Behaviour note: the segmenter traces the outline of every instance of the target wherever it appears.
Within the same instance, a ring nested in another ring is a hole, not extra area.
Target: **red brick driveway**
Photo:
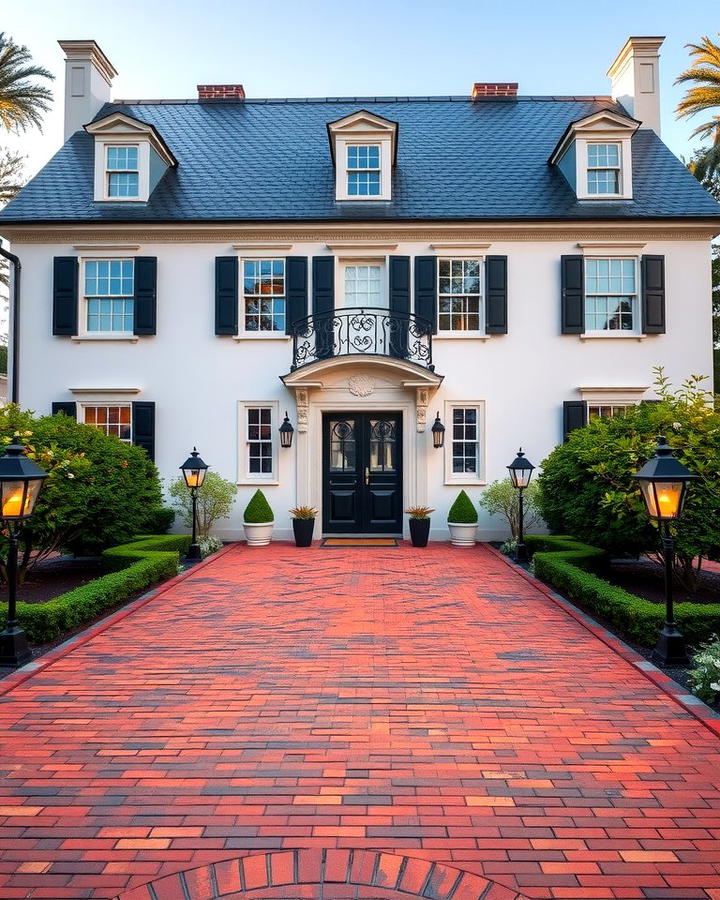
[[[192,900],[226,894],[235,898],[424,896],[430,900],[508,900],[515,897],[720,899],[720,738],[488,549],[315,549],[304,551],[282,544],[251,550],[236,546],[0,697],[0,898],[110,898],[127,891],[132,900]],[[203,867],[179,878],[172,873]]]

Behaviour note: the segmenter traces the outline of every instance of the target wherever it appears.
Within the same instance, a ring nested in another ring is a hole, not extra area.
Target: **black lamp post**
[[[1,517],[9,530],[9,544],[7,564],[8,590],[8,613],[6,629],[0,634],[0,665],[16,667],[23,665],[32,658],[24,632],[17,624],[16,611],[18,541],[18,524],[31,516],[44,481],[49,475],[34,462],[26,457],[26,447],[17,436],[0,458],[0,503]]]
[[[653,653],[655,660],[667,665],[681,663],[687,660],[684,637],[677,628],[674,621],[672,584],[673,576],[674,540],[670,530],[670,523],[681,516],[686,499],[689,482],[698,477],[690,472],[680,461],[675,458],[666,438],[659,436],[655,456],[648,461],[634,477],[638,480],[649,517],[655,520],[661,532],[665,573],[666,620]]]
[[[292,444],[294,429],[289,420],[288,415],[286,411],[284,420],[279,428],[281,448],[290,448]]]
[[[191,493],[192,503],[192,540],[186,556],[186,560],[199,560],[201,556],[201,550],[197,540],[197,493],[204,481],[208,466],[199,456],[195,446],[190,456],[180,468],[183,474],[185,482]]]
[[[523,492],[528,486],[535,467],[525,457],[521,447],[514,461],[507,467],[512,484],[519,491],[519,531],[515,559],[519,562],[525,562],[528,558],[527,550],[524,540],[524,507]]]
[[[433,446],[436,450],[442,448],[444,444],[445,431],[445,427],[441,421],[438,410],[433,426],[431,430],[433,438]]]

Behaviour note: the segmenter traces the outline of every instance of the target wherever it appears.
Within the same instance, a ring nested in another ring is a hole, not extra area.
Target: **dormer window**
[[[587,186],[588,194],[595,195],[618,195],[620,191],[621,180],[620,143],[587,143]]]
[[[139,195],[139,177],[138,146],[106,146],[107,195],[111,198],[130,198],[137,199]]]
[[[335,201],[387,201],[392,199],[392,169],[396,161],[398,124],[366,111],[362,110],[327,125],[332,159],[336,171],[335,184]]]

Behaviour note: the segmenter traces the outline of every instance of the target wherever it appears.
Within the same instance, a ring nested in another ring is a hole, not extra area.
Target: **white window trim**
[[[628,136],[619,134],[605,135],[599,133],[586,137],[577,137],[575,142],[576,146],[576,195],[579,200],[600,201],[615,200],[629,200],[633,198],[632,187],[632,163],[631,140]],[[592,194],[588,192],[587,176],[588,168],[588,144],[619,144],[620,154],[619,192],[610,194]]]
[[[238,401],[238,474],[237,485],[279,485],[279,400],[262,400],[252,401]],[[271,408],[272,467],[272,473],[269,475],[265,473],[250,473],[248,462],[247,409],[260,408]]]
[[[130,410],[130,440],[120,439],[123,444],[132,445],[133,423],[133,410],[132,401],[128,400],[125,396],[114,396],[110,393],[105,393],[89,399],[76,401],[77,421],[86,424],[93,424],[85,422],[85,412],[87,407],[98,407],[107,406],[128,407]]]
[[[149,198],[150,160],[150,140],[140,140],[136,139],[128,140],[109,136],[105,139],[95,138],[94,197],[95,201],[118,203],[131,203],[146,202]],[[109,195],[108,188],[107,151],[108,147],[136,147],[138,151],[138,195],[134,197],[115,197]]]
[[[487,446],[485,401],[473,400],[464,401],[456,400],[446,400],[444,404],[444,421],[446,429],[443,451],[444,455],[444,485],[477,485],[482,486],[487,484],[486,475],[487,466],[486,459],[486,450]],[[452,435],[453,413],[454,408],[473,408],[477,409],[478,445],[478,472],[473,476],[468,473],[452,473]]]
[[[586,272],[585,265],[588,260],[603,260],[608,259],[633,260],[635,269],[635,293],[633,305],[633,322],[634,326],[632,330],[586,330],[579,337],[584,340],[601,339],[628,339],[639,340],[644,338],[641,329],[641,285],[640,281],[641,273],[640,261],[638,255],[623,253],[594,253],[583,255],[583,325],[586,317],[586,301],[588,296],[586,285]],[[611,294],[601,294],[598,296],[616,296]]]
[[[87,325],[87,299],[85,291],[85,266],[86,262],[115,261],[133,261],[133,284],[135,276],[135,258],[124,253],[110,253],[106,255],[79,257],[78,296],[78,334],[72,337],[75,342],[92,341],[112,341],[137,342],[139,336],[131,332],[111,332],[89,331]]]
[[[335,309],[359,309],[363,307],[348,307],[346,300],[346,270],[348,266],[376,266],[380,268],[381,303],[380,307],[366,307],[370,309],[380,309],[389,311],[389,267],[386,256],[368,256],[364,257],[336,257],[335,276]]]
[[[466,252],[455,255],[450,255],[445,252],[438,254],[438,260],[436,282],[436,332],[433,336],[433,341],[440,340],[488,340],[492,337],[485,332],[485,254],[475,254]],[[441,330],[439,326],[440,306],[440,263],[444,260],[478,260],[480,264],[479,329],[470,331]]]
[[[237,341],[249,340],[254,341],[282,341],[287,342],[292,340],[292,335],[288,335],[285,331],[248,331],[245,326],[244,263],[256,261],[282,261],[284,265],[285,293],[285,316],[287,322],[287,257],[283,255],[278,255],[277,249],[274,253],[268,248],[267,252],[249,254],[238,258],[238,333],[232,337]]]
[[[368,202],[387,201],[391,200],[392,152],[392,141],[389,135],[385,135],[381,132],[376,135],[349,134],[342,136],[337,136],[335,146],[336,168],[336,200],[352,202]],[[380,150],[380,193],[376,195],[349,195],[348,190],[348,172],[347,149],[348,145],[357,146],[378,146]]]
[[[586,168],[586,189],[589,196],[600,197],[610,196],[615,197],[622,195],[623,177],[623,152],[621,142],[615,141],[593,140],[588,140],[586,143],[586,152],[588,156],[588,162]],[[606,193],[590,193],[588,184],[589,178],[589,174],[594,171],[597,172],[613,171],[617,172],[618,191]],[[592,146],[613,146],[617,148],[618,152],[618,164],[615,166],[608,165],[604,166],[591,166],[589,162],[589,148]]]

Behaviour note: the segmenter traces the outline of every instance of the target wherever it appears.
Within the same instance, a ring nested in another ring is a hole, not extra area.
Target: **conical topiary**
[[[448,515],[448,522],[452,524],[476,524],[478,521],[478,514],[471,500],[465,491],[461,490],[458,496],[450,508]]]
[[[244,512],[244,521],[250,524],[274,522],[274,514],[265,496],[259,488],[251,498]]]

